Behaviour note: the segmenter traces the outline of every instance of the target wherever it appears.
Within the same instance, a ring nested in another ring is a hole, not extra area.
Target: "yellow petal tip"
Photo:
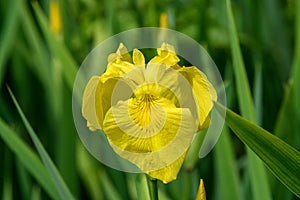
[[[196,200],[206,200],[206,194],[205,190],[204,183],[203,179],[200,179],[199,187],[198,190],[196,198]]]

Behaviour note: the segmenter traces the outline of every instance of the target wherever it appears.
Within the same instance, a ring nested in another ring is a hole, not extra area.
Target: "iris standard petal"
[[[97,86],[99,82],[100,78],[99,76],[93,76],[89,81],[86,87],[83,95],[82,104],[82,112],[83,116],[87,121],[87,126],[90,130],[95,131],[95,130],[100,128],[97,118],[95,110],[95,95]]]
[[[208,80],[205,74],[195,67],[191,66],[192,67],[183,67],[177,70],[189,81],[190,85],[191,84],[195,98],[197,109],[198,114],[197,114],[199,122],[199,128],[202,129],[207,127],[208,123],[207,118],[213,106],[213,101],[217,101],[217,96],[216,92],[214,88]]]
[[[132,61],[130,54],[129,55],[127,48],[123,45],[125,44],[121,43],[120,44],[116,52],[117,53],[113,53],[108,56],[108,63],[114,62],[115,60],[120,59],[123,61],[125,61],[131,63]]]
[[[139,66],[144,66],[145,64],[145,59],[143,54],[138,49],[134,49],[133,54],[133,61],[134,65]]]
[[[175,50],[173,46],[165,43],[163,43],[160,49],[159,47],[157,50],[158,55],[151,59],[148,64],[164,64],[170,67],[176,65],[180,60],[176,54]]]
[[[180,75],[177,71],[172,68],[169,67],[164,64],[147,64],[147,66],[145,74],[145,79],[147,82],[154,83],[161,86],[160,96],[169,99],[173,104],[178,105],[179,98],[181,98],[181,93],[179,85],[179,81],[180,77],[177,77]]]
[[[121,43],[116,53],[113,53],[108,56],[108,64],[106,70],[101,76],[101,82],[103,83],[109,79],[110,78],[122,77],[123,75],[132,70],[136,67],[132,62],[132,60],[130,55],[128,52],[127,48]]]
[[[110,78],[122,77],[123,75],[132,70],[136,67],[131,63],[130,63],[119,59],[109,64],[108,65],[106,71],[102,74],[101,79],[102,84]]]

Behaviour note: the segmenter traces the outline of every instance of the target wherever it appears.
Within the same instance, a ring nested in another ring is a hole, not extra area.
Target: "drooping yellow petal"
[[[196,125],[189,109],[183,108],[176,108],[171,102],[166,99],[156,99],[151,102],[141,102],[137,99],[132,99],[128,101],[120,101],[117,105],[112,107],[106,114],[103,125],[105,133],[112,147],[117,154],[133,163],[146,173],[152,172],[157,178],[165,182],[169,182],[175,178],[183,161],[177,161],[188,148],[196,129]],[[166,175],[163,170],[166,166],[173,168],[170,164],[175,162],[173,171]],[[155,172],[157,170],[161,170],[161,174],[159,171]]]
[[[169,127],[169,132],[162,131],[164,127],[173,123],[181,123],[181,109],[174,106],[167,100],[156,100],[156,102],[142,102],[136,99],[131,99],[128,101],[121,101],[110,109],[105,117],[104,124],[104,130],[110,141],[121,149],[132,152],[152,152],[160,149],[171,141],[175,136],[178,130],[179,124],[175,126]],[[167,124],[166,120],[168,120],[170,124]],[[144,97],[148,99],[153,97]]]
[[[199,123],[199,128],[202,129],[207,127],[207,118],[213,106],[213,101],[217,101],[217,96],[216,92],[214,88],[208,80],[205,74],[195,67],[191,66],[192,67],[183,67],[177,70],[189,81],[190,85],[191,84],[197,107],[197,112]]]
[[[204,186],[204,183],[202,179],[200,179],[199,187],[198,190],[196,198],[196,200],[206,200],[206,194]]]
[[[175,50],[173,46],[166,43],[163,43],[160,49],[159,47],[157,50],[158,55],[151,59],[148,64],[164,64],[170,67],[176,65],[180,60],[176,54]]]
[[[152,177],[163,181],[165,184],[174,180],[176,180],[177,176],[184,160],[186,155],[186,152],[184,152],[183,155],[182,155],[174,162],[161,169],[160,169],[153,171],[147,173]]]
[[[107,79],[103,84],[100,77],[100,80],[96,89],[95,96],[95,111],[98,123],[102,130],[103,126],[103,121],[107,111],[109,110],[111,106],[116,104],[118,100],[127,99],[131,96],[132,92],[131,88],[123,81],[119,78],[111,78]],[[117,97],[118,98],[113,98],[113,96],[114,92],[118,92]]]
[[[86,87],[83,95],[82,104],[82,112],[83,116],[87,121],[87,125],[89,129],[93,131],[100,128],[96,115],[95,106],[95,97],[96,89],[98,85],[100,77],[98,76],[93,76],[89,81]]]

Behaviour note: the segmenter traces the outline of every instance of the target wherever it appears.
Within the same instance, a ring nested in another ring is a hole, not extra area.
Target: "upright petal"
[[[161,86],[160,96],[164,98],[166,98],[173,102],[173,104],[178,105],[178,101],[181,96],[180,91],[178,77],[180,75],[177,71],[172,68],[169,67],[164,64],[148,64],[146,69],[145,76],[145,80],[149,83],[154,83],[160,86]]]
[[[143,54],[138,49],[134,49],[133,54],[133,61],[134,65],[139,66],[144,66],[145,64],[145,59]]]
[[[163,43],[160,49],[159,47],[157,50],[158,55],[151,59],[148,64],[164,64],[170,67],[176,65],[180,60],[177,56],[175,50],[173,46],[166,43]]]
[[[96,114],[95,105],[95,97],[96,89],[98,85],[100,77],[98,76],[93,76],[89,81],[86,87],[83,95],[82,104],[82,113],[83,117],[87,120],[87,125],[89,129],[93,131],[100,128],[100,126],[99,126]]]
[[[109,64],[108,65],[106,70],[101,76],[101,82],[103,83],[109,79],[110,78],[119,78],[123,76],[127,73],[133,70],[136,67],[131,63],[127,62],[123,62],[123,61],[118,59],[118,60],[115,61]]]
[[[191,84],[197,107],[197,112],[199,123],[199,129],[201,129],[206,128],[209,124],[207,120],[209,114],[213,106],[213,101],[217,101],[217,95],[215,90],[211,83],[208,80],[205,74],[195,67],[191,66],[192,67],[183,67],[177,70],[189,81],[190,85]]]
[[[117,53],[113,53],[108,56],[108,63],[114,62],[115,60],[119,59],[123,61],[129,62],[130,63],[132,62],[130,54],[129,55],[127,48],[123,45],[125,44],[121,43],[120,44],[116,52]]]
[[[106,71],[101,75],[101,82],[103,83],[109,79],[110,78],[114,78],[121,77],[128,72],[134,69],[135,67],[132,61],[130,54],[129,55],[127,48],[122,44],[124,43],[120,43],[118,50],[117,49],[116,53],[113,53],[108,56],[108,63]]]

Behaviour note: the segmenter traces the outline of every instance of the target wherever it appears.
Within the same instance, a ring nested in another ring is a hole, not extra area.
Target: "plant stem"
[[[151,200],[158,200],[158,192],[157,183],[157,179],[154,179],[148,176],[147,175],[148,181],[148,185],[150,193]]]

